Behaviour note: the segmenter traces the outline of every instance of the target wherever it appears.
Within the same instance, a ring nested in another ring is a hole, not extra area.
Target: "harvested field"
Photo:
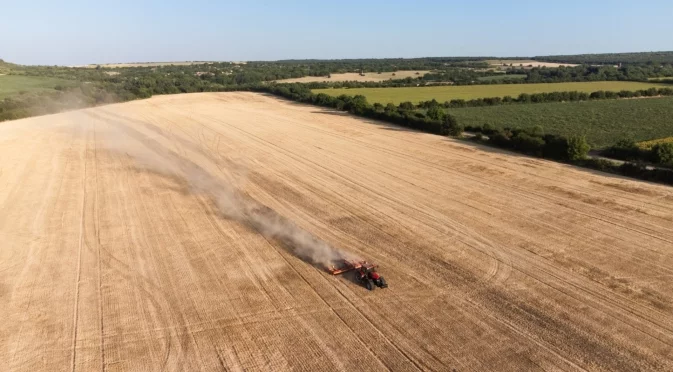
[[[354,118],[343,114],[251,93],[207,93],[167,96],[0,124],[0,237],[0,360],[7,371],[274,370],[393,370],[496,371],[673,370],[673,189],[615,177]],[[391,288],[369,292],[347,277],[331,277],[320,267],[323,259],[347,254],[378,262]]]
[[[544,62],[532,60],[487,60],[486,62],[493,66],[498,66],[502,68],[509,68],[510,63],[514,67],[521,67],[522,65],[526,68],[535,67],[541,67],[554,68],[563,67],[571,67],[578,66],[578,64],[560,63]]]
[[[331,74],[331,79],[324,76],[309,76],[298,78],[277,80],[278,83],[300,83],[323,82],[357,81],[362,82],[375,82],[396,79],[404,79],[408,77],[417,78],[429,73],[431,71],[399,71],[395,72],[384,72],[380,73],[372,72],[365,73],[363,77],[358,73],[353,73]]]
[[[405,101],[417,102],[435,99],[441,102],[453,99],[463,99],[467,100],[479,98],[512,96],[516,98],[519,94],[526,93],[530,94],[537,93],[572,91],[577,91],[589,93],[602,90],[606,91],[637,90],[645,90],[653,87],[660,88],[671,87],[669,85],[654,83],[647,83],[624,81],[600,81],[598,82],[543,83],[519,84],[498,84],[450,86],[413,87],[363,88],[337,88],[313,89],[313,93],[323,93],[335,96],[343,94],[352,96],[357,95],[363,95],[372,103],[378,102],[384,104],[391,103],[398,104]]]

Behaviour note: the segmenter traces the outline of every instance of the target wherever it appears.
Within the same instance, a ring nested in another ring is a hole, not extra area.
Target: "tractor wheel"
[[[370,291],[374,289],[374,287],[371,280],[367,279],[366,279],[365,283],[365,287]]]
[[[382,277],[380,277],[379,282],[379,284],[378,282],[380,288],[387,288],[388,286],[384,278]]]

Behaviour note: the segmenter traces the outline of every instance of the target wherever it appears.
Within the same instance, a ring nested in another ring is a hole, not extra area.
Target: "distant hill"
[[[630,64],[635,63],[651,63],[660,64],[664,63],[669,64],[673,64],[673,51],[660,51],[658,52],[615,53],[595,54],[563,55],[545,56],[534,57],[535,60],[541,61],[563,63],[586,64],[609,64],[614,65],[622,63]]]
[[[10,72],[13,69],[17,67],[17,65],[10,63],[3,61],[5,60],[0,59],[0,74],[6,74]]]

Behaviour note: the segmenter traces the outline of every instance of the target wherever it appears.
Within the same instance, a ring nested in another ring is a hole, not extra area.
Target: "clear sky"
[[[93,63],[200,60],[275,60],[279,59],[450,56],[524,56],[612,52],[673,50],[673,0],[624,1],[584,0],[543,1],[505,0],[454,1],[342,0],[215,1],[189,0],[128,0],[108,1],[0,0],[0,58],[14,63],[72,65]]]

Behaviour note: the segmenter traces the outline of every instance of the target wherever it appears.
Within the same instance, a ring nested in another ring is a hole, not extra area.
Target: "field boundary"
[[[642,163],[626,161],[620,165],[612,161],[587,157],[590,149],[583,136],[568,138],[556,135],[543,135],[527,130],[515,130],[517,131],[497,132],[485,141],[479,137],[475,137],[476,140],[493,147],[503,148],[534,157],[543,158],[581,167],[629,177],[673,186],[673,171],[662,168],[652,168]],[[415,117],[411,112],[407,112],[403,115],[398,111],[379,111],[377,107],[370,105],[364,96],[346,96],[334,97],[323,94],[315,94],[301,84],[289,84],[285,85],[263,86],[253,90],[268,93],[295,101],[303,103],[332,108],[359,116],[390,123],[433,134],[457,137],[462,137],[463,127],[450,115],[445,115],[441,121],[432,119]]]
[[[483,105],[515,102],[519,99],[523,99],[522,103],[534,103],[567,100],[587,100],[591,94],[593,99],[616,98],[620,97],[629,98],[644,96],[643,92],[650,92],[646,95],[673,95],[673,87],[663,83],[631,82],[617,82],[622,84],[612,84],[616,82],[583,82],[571,83],[557,83],[489,84],[426,86],[418,87],[403,86],[351,88],[313,88],[311,93],[338,96],[342,94],[351,95],[364,95],[369,101],[383,104],[409,102],[416,104],[433,100],[441,102],[457,102],[456,107],[464,107],[464,105]],[[494,94],[489,92],[500,87],[513,93]],[[474,95],[476,90],[488,91],[490,95]],[[524,84],[533,91],[528,92],[522,92]],[[388,98],[382,93],[395,92]],[[628,90],[639,86],[644,89]]]

